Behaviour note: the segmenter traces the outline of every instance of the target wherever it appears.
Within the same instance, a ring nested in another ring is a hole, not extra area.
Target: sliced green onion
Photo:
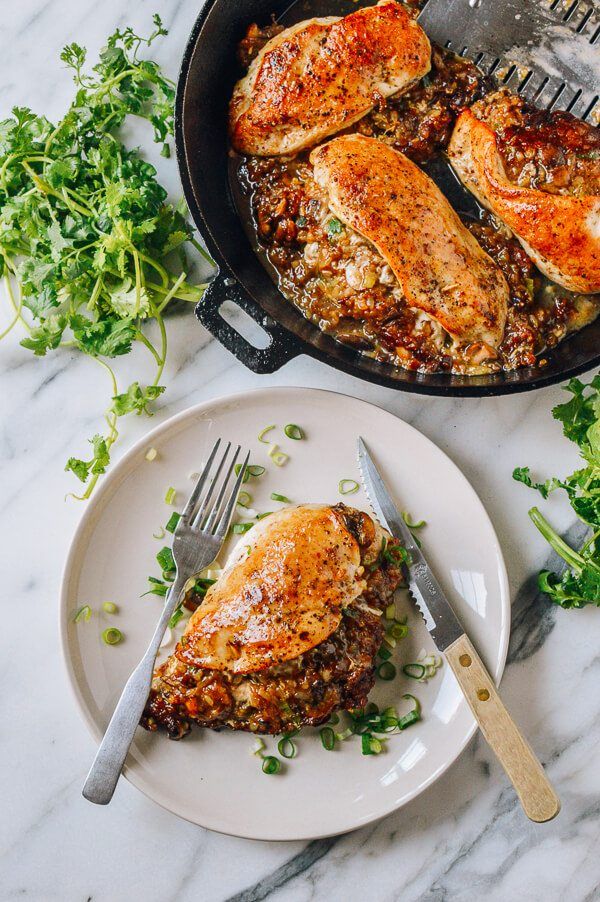
[[[258,514],[256,517],[257,520],[261,520],[269,516],[273,513],[272,511],[268,511]]]
[[[330,239],[339,234],[344,230],[344,226],[342,222],[334,216],[327,223],[325,227],[327,234]]]
[[[402,671],[407,677],[417,680],[422,680],[426,673],[426,666],[417,662],[413,662],[403,666]]]
[[[384,661],[377,667],[377,674],[379,678],[385,681],[391,681],[396,675],[396,667],[389,661]]]
[[[297,750],[296,746],[288,734],[278,741],[277,749],[279,753],[283,758],[290,759],[296,758]]]
[[[145,455],[145,458],[147,461],[151,461],[155,460],[158,454],[157,449],[153,447],[149,448]]]
[[[233,534],[245,534],[248,530],[252,528],[253,524],[251,523],[237,523],[232,526],[231,530]]]
[[[262,769],[263,773],[270,775],[276,774],[280,771],[281,767],[281,763],[276,757],[272,756],[264,756],[263,758]]]
[[[391,620],[396,620],[396,608],[394,604],[392,604],[385,608],[385,615],[386,619]]]
[[[258,440],[263,443],[267,444],[270,442],[266,441],[265,442],[264,436],[269,432],[275,428],[275,425],[270,425],[261,430],[261,431],[258,435]]]
[[[105,612],[109,614],[115,614],[118,612],[118,608],[116,604],[112,602],[104,602],[102,607]]]
[[[158,540],[159,540],[163,539],[166,534],[165,529],[161,527],[158,533],[153,533],[153,537]]]
[[[371,754],[379,754],[383,749],[383,745],[382,741],[374,737],[372,737],[370,741]]]
[[[389,629],[389,633],[394,639],[399,640],[406,637],[409,631],[408,626],[397,622],[392,625]]]
[[[265,473],[265,467],[258,465],[247,465],[246,468],[243,479],[243,483],[245,483],[252,477],[259,477]],[[241,464],[236,464],[234,468],[235,473],[236,477],[240,473],[242,466]]]
[[[402,717],[398,721],[398,729],[402,730],[415,723],[421,720],[421,714],[415,710],[413,710]]]
[[[242,490],[238,495],[237,504],[243,507],[248,507],[252,500],[252,496],[246,491]]]
[[[115,645],[120,643],[123,639],[123,635],[120,630],[114,627],[110,627],[103,631],[102,635],[102,639],[106,645]]]
[[[166,530],[171,533],[174,533],[181,518],[181,514],[177,512],[173,512],[170,517],[165,527]]]
[[[335,733],[335,737],[337,741],[344,741],[354,734],[352,728],[346,728],[343,732]]]
[[[334,731],[329,727],[325,727],[320,730],[320,736],[322,745],[325,750],[330,751],[334,750],[335,746],[336,737]]]
[[[291,503],[290,499],[283,495],[273,492],[270,496],[271,500],[277,501],[283,503]]]
[[[73,619],[75,623],[81,622],[85,622],[89,621],[92,614],[92,608],[88,605],[83,605],[76,613]]]
[[[390,732],[398,727],[398,717],[382,717],[381,722],[381,728],[383,732]]]
[[[169,505],[173,503],[176,497],[176,490],[171,485],[167,490],[165,496],[165,503]]]
[[[252,755],[261,755],[262,751],[266,748],[265,742],[258,736],[255,741],[254,745],[252,749]]]
[[[160,550],[156,556],[156,559],[162,571],[167,573],[174,572],[176,568],[171,548],[166,546]]]
[[[333,726],[339,724],[340,720],[339,716],[336,714],[332,714],[328,722],[328,725]]]
[[[284,428],[284,432],[287,437],[294,440],[301,440],[305,438],[305,434],[303,429],[299,426],[295,424],[287,424]]]
[[[269,448],[268,455],[272,460],[274,464],[280,467],[284,465],[287,461],[289,459],[289,455],[284,452],[282,452],[277,444],[271,444]]]
[[[383,643],[378,652],[378,656],[384,661],[388,660],[392,657],[392,653]]]
[[[168,625],[170,629],[174,628],[184,616],[184,612],[182,607],[180,604],[175,610],[169,621]]]
[[[417,522],[412,522],[410,516],[407,512],[402,512],[402,516],[405,523],[409,529],[413,530],[417,530],[422,528],[427,525],[425,520],[421,520]]]
[[[340,494],[345,495],[350,495],[354,494],[358,492],[360,487],[358,482],[354,480],[350,479],[341,479],[338,485],[338,490]]]

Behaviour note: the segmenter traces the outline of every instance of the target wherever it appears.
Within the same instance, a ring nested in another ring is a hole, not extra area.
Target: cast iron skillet
[[[177,157],[185,196],[195,223],[220,270],[195,311],[199,320],[230,352],[255,373],[271,373],[299,354],[308,354],[346,372],[392,388],[425,394],[453,396],[483,396],[525,391],[556,383],[600,364],[600,319],[567,339],[546,356],[547,366],[476,377],[414,373],[367,358],[324,334],[283,297],[254,250],[236,208],[228,176],[227,109],[233,86],[240,74],[236,61],[236,46],[250,23],[268,24],[273,13],[287,24],[316,15],[343,15],[358,8],[351,0],[299,0],[291,5],[280,0],[207,0],[194,26],[184,55],[178,84],[175,119]],[[219,313],[225,300],[233,301],[263,327],[270,339],[269,347],[259,350],[245,340]],[[457,192],[451,199],[458,208],[473,207],[474,201],[454,182],[454,189],[446,173],[437,181],[446,193]]]

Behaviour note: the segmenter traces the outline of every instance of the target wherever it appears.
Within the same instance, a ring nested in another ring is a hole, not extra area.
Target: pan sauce
[[[313,180],[307,152],[288,158],[237,157],[235,171],[251,215],[251,225],[261,253],[284,295],[324,332],[374,358],[421,372],[451,372],[472,375],[544,364],[543,352],[596,318],[600,308],[600,297],[577,295],[551,283],[540,274],[516,240],[491,216],[481,210],[479,219],[463,217],[465,223],[505,275],[511,290],[506,333],[497,355],[491,356],[487,345],[458,346],[437,322],[405,304],[394,273],[370,243],[330,214],[325,195]],[[384,101],[349,130],[381,139],[422,165],[440,157],[448,143],[458,112],[497,88],[491,80],[482,76],[471,62],[434,47],[431,73],[407,94]],[[549,159],[526,128],[507,142],[504,154],[507,165],[516,173],[532,160],[550,181],[555,171],[583,172],[586,181],[596,161],[597,130],[584,125],[590,146],[580,161],[561,148],[551,155],[555,170],[543,168]],[[239,53],[245,64],[273,34],[273,25],[265,32],[252,25]]]

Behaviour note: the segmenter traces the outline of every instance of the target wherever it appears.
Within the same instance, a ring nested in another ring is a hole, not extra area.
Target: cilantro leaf
[[[113,397],[113,403],[111,409],[117,416],[122,416],[128,413],[134,412],[139,415],[143,413],[152,414],[147,405],[165,391],[164,386],[150,385],[143,389],[138,382],[133,382],[128,388],[126,392]]]

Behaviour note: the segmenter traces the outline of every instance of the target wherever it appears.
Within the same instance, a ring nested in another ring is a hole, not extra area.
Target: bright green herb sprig
[[[529,467],[515,468],[513,478],[536,490],[546,499],[557,488],[565,492],[577,517],[590,527],[590,535],[581,549],[575,550],[559,535],[536,506],[529,511],[532,521],[554,550],[567,564],[562,575],[545,570],[539,574],[539,586],[553,602],[565,608],[580,608],[590,604],[600,605],[600,546],[598,542],[600,535],[600,373],[587,384],[578,379],[572,379],[566,386],[572,397],[566,402],[555,407],[552,412],[554,417],[562,423],[565,436],[579,446],[584,466],[563,479],[554,477],[542,483],[532,481]]]
[[[96,360],[108,374],[111,400],[105,415],[107,431],[90,439],[91,451],[86,458],[71,457],[65,466],[86,486],[80,498],[87,498],[110,463],[110,450],[118,436],[118,418],[129,413],[151,413],[150,405],[165,390],[161,382],[168,349],[163,315],[175,298],[197,303],[206,286],[190,284],[184,247],[191,245],[210,260],[195,239],[183,213],[166,202],[167,193],[157,180],[154,167],[120,141],[119,130],[131,117],[147,119],[166,157],[173,128],[174,83],[163,75],[155,62],[140,58],[139,52],[167,33],[156,15],[152,35],[143,39],[130,28],[113,32],[92,71],[85,70],[86,50],[74,43],[64,48],[60,58],[72,70],[77,92],[65,116],[56,124],[26,108],[13,108],[12,116],[0,122],[0,274],[13,315],[1,338],[19,323],[28,332],[21,344],[39,357],[64,346],[79,351]],[[146,386],[135,380],[122,392],[108,360],[128,353],[136,342],[146,347],[155,368],[154,379]],[[159,336],[156,346],[146,334],[145,325],[153,320]]]

